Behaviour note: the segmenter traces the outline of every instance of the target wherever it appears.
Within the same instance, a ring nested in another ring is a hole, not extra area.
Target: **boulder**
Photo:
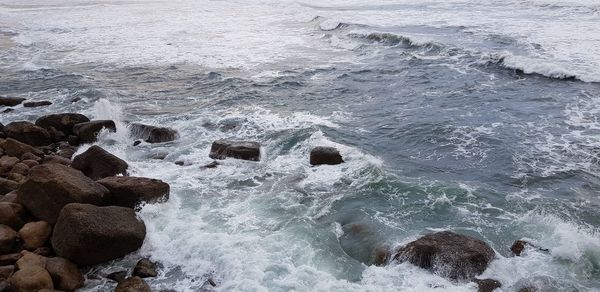
[[[27,223],[19,230],[18,234],[22,241],[24,249],[32,251],[37,249],[41,247],[46,243],[50,236],[52,231],[52,226],[48,222],[42,221],[35,222],[31,222]]]
[[[156,266],[153,262],[146,258],[145,258],[138,261],[132,273],[132,276],[137,276],[143,278],[152,277],[156,277],[157,275]]]
[[[322,164],[331,165],[335,165],[340,164],[344,162],[339,152],[336,148],[332,147],[323,147],[319,146],[312,149],[310,155],[310,161],[309,161],[311,165],[324,165]]]
[[[15,265],[17,269],[25,269],[33,267],[40,267],[45,268],[47,258],[44,257],[31,252],[26,251],[22,251],[21,254],[21,258],[17,261]]]
[[[469,280],[482,273],[495,256],[494,250],[481,240],[468,236],[448,231],[429,234],[400,248],[394,258],[396,260],[402,262],[407,261],[422,268],[427,269],[441,276],[456,280]]]
[[[237,141],[222,139],[216,141],[212,144],[210,152],[209,157],[213,159],[224,159],[228,157],[239,159],[254,161],[260,161],[260,144],[256,142],[241,141]]]
[[[74,125],[81,123],[91,121],[87,117],[81,114],[75,113],[62,113],[60,114],[54,114],[48,115],[41,117],[36,120],[35,124],[46,129],[53,127],[57,130],[62,132],[67,135],[73,134],[73,129]]]
[[[32,123],[24,121],[18,122],[13,122],[6,125],[4,129],[6,136],[27,144],[34,146],[42,146],[51,144],[52,142],[51,136],[47,130]]]
[[[27,102],[23,103],[23,106],[29,108],[36,107],[47,106],[52,105],[52,102],[48,101],[35,101],[31,102]]]
[[[84,276],[76,265],[70,261],[66,259],[58,257],[48,258],[46,262],[45,268],[49,273],[51,277],[56,288],[65,291],[69,292],[74,291],[84,285]]]
[[[500,282],[496,280],[492,279],[474,279],[474,281],[478,286],[478,292],[491,292],[501,287],[502,286]]]
[[[74,134],[78,136],[80,141],[84,143],[91,143],[95,142],[98,134],[102,129],[106,129],[112,132],[116,132],[116,126],[113,120],[96,120],[94,121],[87,122],[76,124],[73,128]]]
[[[27,144],[21,142],[11,138],[7,138],[0,146],[4,149],[4,153],[9,156],[20,157],[28,153],[35,156],[39,157],[43,157],[44,153],[40,150]]]
[[[73,159],[71,166],[72,167],[81,171],[90,178],[97,180],[105,177],[114,176],[118,174],[126,175],[127,171],[128,165],[125,161],[110,153],[98,146],[94,145],[84,152]]]
[[[160,180],[141,177],[107,177],[97,181],[99,183],[106,187],[110,192],[110,204],[125,207],[133,208],[141,202],[151,202],[164,201],[168,199],[170,190],[170,185]]]
[[[0,279],[3,280],[9,279],[12,274],[14,273],[15,269],[14,265],[6,265],[4,266],[0,266]],[[2,291],[1,289],[0,291]]]
[[[44,289],[53,289],[53,284],[52,279],[50,275],[44,268],[40,267],[33,267],[31,268],[23,269],[16,272],[13,275],[10,279],[10,283],[12,290],[16,292],[29,292],[38,291]]]
[[[19,186],[18,182],[13,181],[13,180],[2,178],[0,178],[0,192],[1,194],[5,194],[13,191],[17,189]]]
[[[131,277],[119,282],[119,283],[115,289],[115,292],[151,292],[151,290],[149,286],[142,278],[138,277]]]
[[[15,157],[9,156],[4,156],[0,157],[0,174],[5,174],[9,172],[18,162],[19,164],[19,159]]]
[[[106,262],[123,256],[140,248],[145,238],[146,230],[144,222],[137,218],[133,209],[115,206],[101,207],[88,204],[81,204],[73,203],[65,206],[62,210],[55,226],[51,241],[55,251],[59,256],[67,258],[79,265],[94,265]]]
[[[12,203],[8,202],[0,202],[0,224],[8,225],[15,230],[18,230],[25,224],[27,217],[25,210],[21,204]]]
[[[50,163],[36,166],[31,169],[28,179],[19,187],[18,194],[19,202],[25,206],[33,216],[40,220],[44,220],[51,224],[55,223],[60,211],[66,204],[75,202],[102,205],[106,202],[108,191],[105,187],[97,183],[84,175],[78,170],[59,164]]]
[[[177,139],[178,135],[177,131],[173,129],[164,127],[159,127],[148,125],[136,123],[129,124],[130,135],[135,139],[142,139],[149,143],[158,143],[172,141]]]
[[[20,104],[27,99],[24,98],[10,97],[0,97],[0,106],[15,106]]]
[[[16,242],[17,238],[17,233],[10,227],[6,225],[0,225],[0,254],[5,254],[10,252],[13,248]]]
[[[21,257],[21,254],[19,253],[10,253],[12,254],[0,255],[0,266],[10,265],[14,265]]]

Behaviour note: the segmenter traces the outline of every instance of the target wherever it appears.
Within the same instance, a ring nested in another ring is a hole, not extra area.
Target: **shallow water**
[[[130,267],[141,253],[165,265],[158,278],[147,280],[155,290],[200,291],[477,291],[473,283],[454,283],[407,264],[373,267],[371,253],[378,246],[396,247],[430,231],[451,230],[483,238],[499,255],[483,276],[501,280],[505,291],[514,291],[532,281],[544,282],[548,291],[596,291],[600,289],[599,181],[600,125],[598,105],[600,101],[600,6],[594,1],[428,1],[417,4],[407,1],[324,1],[317,3],[286,1],[30,1],[25,4],[0,0],[0,94],[52,100],[53,106],[2,113],[2,123],[23,119],[32,120],[47,112],[78,111],[97,119],[112,118],[120,124],[118,133],[102,135],[99,144],[130,162],[131,174],[163,179],[172,186],[171,198],[167,203],[145,206],[140,213],[148,228],[148,237],[139,253],[89,272],[89,276]],[[204,169],[212,141],[226,137],[259,141],[264,148],[261,163],[226,160],[217,169]],[[173,143],[133,145],[125,127],[129,120],[178,128],[181,138]],[[309,167],[308,152],[317,145],[338,146],[347,163],[336,166]],[[549,254],[532,250],[522,257],[510,257],[511,242],[522,237],[550,250]],[[115,284],[89,278],[84,291],[108,291]],[[160,153],[169,153],[163,161],[149,158]],[[208,278],[214,279],[218,287],[207,285]],[[186,161],[186,167],[173,164],[176,160]]]

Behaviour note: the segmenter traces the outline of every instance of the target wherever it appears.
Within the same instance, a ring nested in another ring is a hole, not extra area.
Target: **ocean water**
[[[52,106],[0,114],[1,122],[32,120],[46,113],[77,111],[98,119],[117,120],[118,133],[102,133],[98,144],[129,162],[131,175],[159,178],[171,184],[171,199],[166,203],[145,205],[139,214],[146,222],[148,234],[142,250],[125,258],[90,270],[84,291],[110,291],[116,284],[93,276],[131,267],[140,256],[149,256],[163,265],[159,277],[146,279],[154,290],[197,291],[477,291],[475,283],[453,282],[407,264],[372,265],[372,251],[383,246],[394,248],[432,231],[450,230],[482,238],[494,248],[498,256],[482,276],[500,280],[504,291],[513,291],[536,282],[546,291],[600,291],[600,42],[600,2],[593,0],[449,0],[427,1],[389,0],[358,1],[192,0],[150,1],[0,0],[0,94],[54,102]],[[218,138],[238,138],[262,143],[261,162],[226,160],[216,169],[204,169],[211,143]],[[171,143],[133,145],[125,126],[132,121],[171,127],[180,131],[180,139]],[[346,162],[336,166],[311,167],[307,161],[311,147],[329,145],[339,148]],[[514,240],[524,238],[550,251],[529,250],[523,257],[511,257],[509,248]],[[173,164],[182,159],[186,166]]]

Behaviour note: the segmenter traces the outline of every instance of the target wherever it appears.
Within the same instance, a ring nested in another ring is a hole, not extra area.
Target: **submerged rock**
[[[114,281],[118,283],[124,280],[127,276],[128,271],[116,271],[118,272],[114,272],[107,275],[106,278]]]
[[[0,97],[0,106],[15,106],[20,104],[27,99],[24,98],[10,97]]]
[[[74,125],[73,130],[74,134],[78,136],[79,140],[84,143],[92,143],[96,141],[98,133],[103,129],[106,129],[111,132],[116,132],[116,126],[113,120],[96,120],[93,121],[81,123]]]
[[[133,208],[138,204],[142,202],[149,202],[166,201],[169,196],[170,188],[169,184],[157,179],[146,178],[142,177],[109,177],[96,181],[106,187],[110,192],[110,203],[114,205]]]
[[[69,259],[75,263],[83,266],[100,264],[123,256],[140,248],[146,235],[146,228],[144,222],[138,219],[134,211],[130,208],[114,206],[100,207],[88,204],[81,204],[73,203],[65,206],[60,213],[51,240],[52,245],[59,256]]]
[[[178,133],[176,130],[170,128],[164,127],[159,127],[148,125],[136,123],[129,124],[130,135],[137,139],[142,139],[149,143],[158,143],[172,141],[177,139]]]
[[[478,286],[478,292],[491,292],[501,287],[502,285],[499,281],[492,279],[474,279],[474,281]]]
[[[145,258],[138,261],[134,269],[132,274],[133,276],[137,276],[143,278],[152,277],[156,277],[157,275],[156,266],[153,262],[146,258]]]
[[[23,106],[29,108],[36,107],[47,106],[52,105],[52,102],[48,101],[34,101],[30,102],[27,102],[23,103]]]
[[[87,177],[77,170],[64,165],[51,163],[52,164],[42,164],[31,169],[29,178],[20,186],[18,200],[22,204],[37,218],[48,222],[54,224],[63,206],[69,203],[84,203],[100,205],[104,204],[107,198],[109,192],[106,188]]]
[[[84,152],[74,158],[70,166],[81,171],[90,178],[97,180],[105,177],[114,176],[118,174],[125,175],[127,174],[128,165],[125,161],[110,153],[98,146],[94,145]]]
[[[527,241],[523,240],[516,240],[513,244],[510,249],[513,253],[514,255],[518,256],[522,255],[521,254],[527,246],[529,246],[539,251],[545,252],[549,252],[549,250],[537,246]]]
[[[469,280],[482,273],[495,256],[495,251],[484,242],[478,239],[448,231],[443,231],[426,235],[400,248],[394,258],[396,260],[402,262],[407,261],[422,268],[427,269],[441,276],[456,280]]]
[[[57,130],[62,132],[67,136],[73,134],[73,129],[74,125],[81,123],[91,121],[87,117],[81,114],[75,113],[63,113],[59,114],[54,114],[48,115],[41,117],[36,120],[35,124],[43,128],[48,129],[52,127]]]
[[[324,164],[329,165],[335,165],[340,164],[344,162],[339,152],[336,148],[330,147],[324,147],[320,146],[312,149],[310,155],[310,165],[322,165]]]
[[[4,127],[4,131],[7,137],[9,137],[32,146],[42,146],[51,144],[52,142],[51,136],[47,130],[32,123],[24,121],[14,122],[8,124]]]
[[[209,157],[213,159],[224,159],[228,157],[239,159],[254,161],[260,161],[260,144],[256,142],[242,141],[236,141],[224,139],[221,139],[216,141],[212,144],[210,152]]]
[[[151,292],[151,290],[147,283],[141,278],[139,277],[131,277],[119,282],[119,283],[115,289],[115,292]]]

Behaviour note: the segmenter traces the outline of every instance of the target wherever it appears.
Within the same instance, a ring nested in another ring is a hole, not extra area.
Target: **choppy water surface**
[[[141,253],[165,265],[159,278],[148,280],[154,289],[237,291],[477,291],[473,283],[454,283],[406,264],[377,267],[372,265],[371,252],[379,246],[398,246],[431,231],[449,229],[483,238],[499,255],[483,276],[501,280],[504,291],[514,291],[532,281],[544,282],[548,291],[596,291],[600,289],[599,181],[600,129],[600,5],[593,0],[547,1],[383,1],[190,1],[0,1],[0,94],[53,100],[52,107],[4,112],[0,121],[31,120],[47,112],[80,111],[94,118],[111,118],[122,124],[119,133],[103,135],[100,144],[129,162],[133,175],[161,178],[172,185],[170,202],[145,206],[141,212],[149,231]],[[226,159],[217,169],[204,169],[212,141],[225,137],[254,140],[263,144],[263,160],[258,163]],[[134,146],[123,127],[129,120],[178,128],[182,138],[172,143]],[[309,167],[308,152],[316,145],[338,146],[347,162],[337,166]],[[550,250],[550,254],[533,251],[522,257],[511,257],[508,249],[514,240],[524,238]],[[107,291],[115,284],[90,278],[84,291]],[[133,264],[136,255],[97,269],[108,273]],[[215,289],[204,282],[211,277],[218,285]],[[151,159],[166,153],[165,160]],[[187,166],[173,164],[183,159]]]

